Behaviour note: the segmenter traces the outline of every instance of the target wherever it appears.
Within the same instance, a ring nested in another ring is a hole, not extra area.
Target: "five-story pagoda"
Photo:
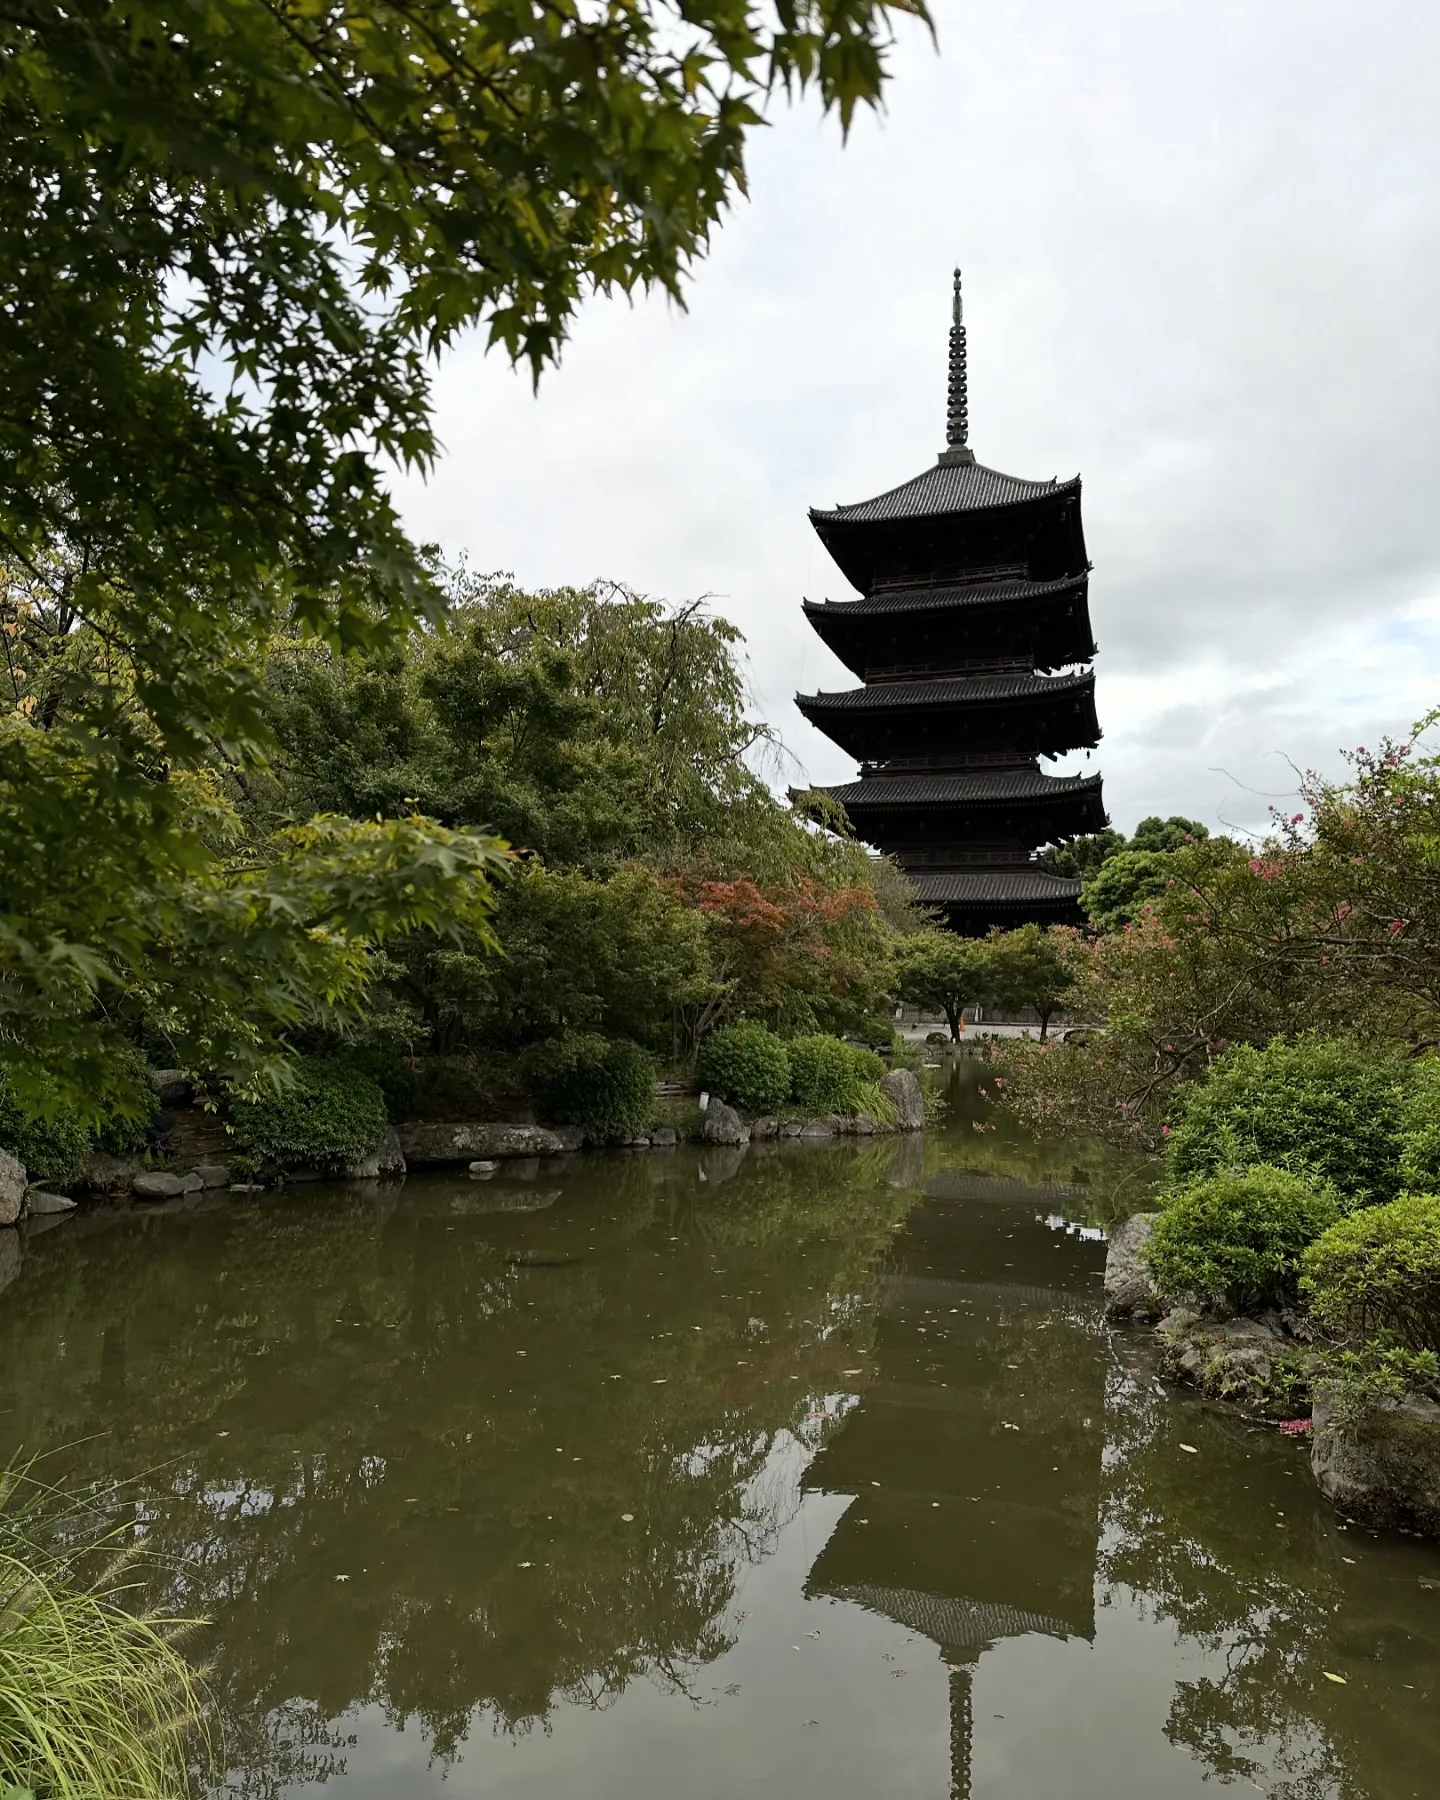
[[[969,449],[965,329],[957,269],[950,343],[947,446],[933,468],[874,499],[810,514],[815,530],[861,598],[804,606],[821,639],[863,683],[853,690],[796,697],[802,714],[861,764],[858,780],[825,791],[844,806],[858,835],[898,861],[912,877],[922,901],[942,912],[956,931],[977,935],[992,925],[1078,921],[1080,883],[1050,875],[1035,861],[1038,848],[1105,825],[1100,776],[1054,777],[1041,772],[1039,759],[1098,744],[1093,658],[1079,481],[1026,481],[983,467]]]

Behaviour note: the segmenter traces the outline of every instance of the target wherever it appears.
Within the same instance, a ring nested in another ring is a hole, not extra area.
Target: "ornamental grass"
[[[181,1800],[195,1792],[195,1774],[208,1758],[209,1742],[200,1679],[184,1653],[181,1640],[195,1622],[176,1620],[148,1607],[142,1598],[137,1549],[119,1544],[117,1531],[97,1528],[95,1504],[72,1501],[33,1476],[33,1463],[13,1462],[0,1468],[0,1795],[5,1800]]]

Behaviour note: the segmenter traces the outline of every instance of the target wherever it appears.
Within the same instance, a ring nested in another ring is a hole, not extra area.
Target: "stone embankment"
[[[1161,1373],[1245,1414],[1297,1432],[1309,1426],[1311,1471],[1321,1493],[1350,1520],[1440,1538],[1440,1405],[1424,1397],[1345,1404],[1325,1381],[1323,1359],[1303,1335],[1303,1322],[1279,1311],[1253,1318],[1222,1318],[1193,1307],[1166,1308],[1154,1290],[1143,1252],[1156,1215],[1143,1213],[1123,1222],[1110,1235],[1104,1282],[1106,1317],[1117,1325],[1151,1323],[1159,1345]]]

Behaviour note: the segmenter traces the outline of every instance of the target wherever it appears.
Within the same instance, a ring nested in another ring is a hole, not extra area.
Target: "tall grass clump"
[[[33,1477],[30,1464],[0,1466],[0,1793],[8,1800],[180,1800],[193,1794],[192,1769],[207,1747],[199,1680],[179,1646],[182,1624],[139,1605],[134,1552],[118,1548],[114,1535],[90,1529],[85,1511]]]

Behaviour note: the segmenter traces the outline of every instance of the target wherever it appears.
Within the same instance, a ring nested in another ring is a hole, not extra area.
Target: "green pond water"
[[[952,1123],[920,1138],[734,1151],[620,1152],[458,1176],[93,1213],[26,1239],[18,1272],[0,1297],[0,1451],[50,1449],[52,1475],[128,1480],[120,1519],[155,1555],[153,1582],[172,1605],[211,1620],[202,1640],[224,1739],[215,1791],[233,1795],[638,1800],[783,1795],[796,1800],[1179,1800],[1216,1791],[1380,1800],[1440,1794],[1440,1552],[1345,1525],[1315,1496],[1300,1445],[1158,1385],[1144,1337],[1107,1332],[1099,1312],[1104,1223],[1146,1179],[1083,1147],[1034,1145],[989,1121],[962,1073]]]

